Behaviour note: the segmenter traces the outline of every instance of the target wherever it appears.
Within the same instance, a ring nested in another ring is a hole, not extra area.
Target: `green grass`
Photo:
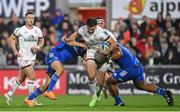
[[[174,96],[175,102],[175,106],[170,107],[168,106],[167,105],[163,97],[155,95],[149,96],[136,96],[138,95],[130,96],[122,96],[123,99],[126,104],[126,106],[124,107],[113,107],[114,100],[109,96],[109,98],[107,99],[102,98],[102,99],[96,106],[92,108],[88,107],[88,104],[91,98],[89,97],[91,96],[77,95],[71,95],[66,96],[60,96],[59,95],[58,100],[54,101],[48,99],[42,96],[38,97],[38,100],[44,104],[41,106],[37,106],[30,108],[25,105],[24,106],[23,99],[26,97],[24,96],[17,96],[13,97],[13,104],[9,106],[7,104],[6,106],[5,100],[3,96],[0,96],[0,111],[112,111],[110,112],[116,111],[120,111],[118,110],[125,111],[180,111],[180,96]]]

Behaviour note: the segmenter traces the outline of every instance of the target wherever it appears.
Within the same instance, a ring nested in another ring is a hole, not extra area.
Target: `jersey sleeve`
[[[85,26],[83,26],[79,28],[77,32],[78,35],[81,36],[83,35],[83,27]]]
[[[14,36],[19,37],[20,35],[20,28],[16,28],[13,33]]]
[[[38,29],[39,34],[38,38],[43,38],[43,35],[41,29]]]
[[[104,41],[108,40],[108,39],[110,36],[107,31],[102,31],[104,32],[100,33],[101,40],[105,40]]]

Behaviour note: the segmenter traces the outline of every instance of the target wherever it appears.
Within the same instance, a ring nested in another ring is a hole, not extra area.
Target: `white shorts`
[[[109,60],[109,61],[102,64],[99,64],[97,68],[99,72],[100,71],[103,72],[107,71],[114,72],[114,70],[115,66],[113,61],[111,60]]]
[[[97,50],[95,49],[87,49],[87,57],[86,55],[87,61],[89,59],[93,59],[94,61],[95,57],[95,54]]]
[[[34,60],[27,60],[17,59],[17,61],[19,65],[20,68],[23,68],[30,65],[34,66]]]

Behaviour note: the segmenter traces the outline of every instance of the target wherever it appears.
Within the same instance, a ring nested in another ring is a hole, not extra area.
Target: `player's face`
[[[96,26],[89,27],[88,25],[87,29],[88,27],[88,32],[89,34],[93,34],[95,32],[96,28]]]
[[[33,14],[29,14],[25,17],[25,21],[27,25],[32,26],[34,23],[34,15]]]

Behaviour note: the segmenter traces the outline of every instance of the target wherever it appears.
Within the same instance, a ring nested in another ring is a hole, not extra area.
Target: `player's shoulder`
[[[83,27],[82,25],[79,29],[79,30],[83,30],[83,31],[87,29],[87,26],[85,24]]]
[[[14,29],[14,34],[22,32],[24,29],[24,24],[23,26],[17,27]]]
[[[97,26],[97,33],[100,35],[107,35],[108,37],[109,33],[105,30],[107,29],[104,29],[99,26]]]
[[[40,31],[42,30],[38,27],[36,26],[35,26],[33,26],[34,29]]]

